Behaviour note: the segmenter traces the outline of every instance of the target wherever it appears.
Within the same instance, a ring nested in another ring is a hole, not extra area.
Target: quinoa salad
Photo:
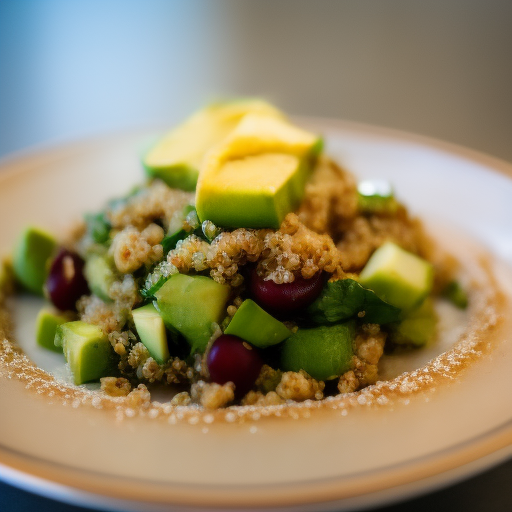
[[[361,181],[325,154],[322,137],[293,124],[281,111],[261,100],[240,100],[209,105],[157,141],[142,157],[141,185],[109,201],[101,211],[89,213],[60,240],[41,227],[29,226],[20,235],[0,275],[3,296],[22,290],[45,297],[48,303],[39,313],[34,342],[58,354],[69,367],[75,386],[99,381],[102,393],[114,397],[128,397],[133,403],[149,401],[154,390],[167,395],[171,406],[193,406],[213,410],[235,405],[266,406],[315,401],[360,390],[379,382],[379,363],[383,355],[419,350],[435,342],[438,328],[435,302],[442,297],[463,310],[468,304],[468,295],[459,282],[459,261],[439,248],[394,193],[391,184],[381,181]]]

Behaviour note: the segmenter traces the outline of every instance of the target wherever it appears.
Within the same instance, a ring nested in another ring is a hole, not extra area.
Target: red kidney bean
[[[51,301],[59,310],[76,310],[76,302],[81,296],[89,293],[89,289],[83,273],[84,262],[77,254],[66,249],[61,249],[53,261],[51,265],[48,277],[46,283],[46,290]]]
[[[271,280],[265,280],[258,275],[254,268],[250,282],[250,293],[252,297],[262,308],[274,313],[283,314],[295,312],[311,304],[319,295],[324,285],[324,280],[321,271],[309,279],[305,279],[299,276],[293,282],[278,284]]]
[[[235,396],[240,399],[252,388],[261,370],[263,362],[257,349],[253,347],[243,340],[236,336],[224,334],[215,340],[207,356],[207,364],[211,380],[219,384],[224,384],[230,381],[235,384]]]

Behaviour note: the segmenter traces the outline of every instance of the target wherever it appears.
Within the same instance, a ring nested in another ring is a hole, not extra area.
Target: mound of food
[[[12,254],[12,268],[16,283],[32,293],[44,295],[52,305],[41,310],[37,324],[37,344],[63,354],[77,385],[100,380],[102,390],[112,396],[151,392],[154,387],[167,387],[172,405],[197,404],[212,410],[232,404],[271,405],[290,401],[321,400],[326,396],[352,392],[375,383],[379,377],[379,361],[385,352],[416,350],[435,340],[437,320],[434,303],[441,294],[463,309],[467,304],[467,296],[456,281],[457,261],[438,249],[384,181],[358,181],[323,153],[322,137],[292,124],[280,111],[260,100],[243,100],[212,105],[200,111],[157,142],[142,158],[147,180],[124,196],[110,201],[102,211],[88,215],[66,240],[58,240],[41,228],[29,227],[21,234]]]

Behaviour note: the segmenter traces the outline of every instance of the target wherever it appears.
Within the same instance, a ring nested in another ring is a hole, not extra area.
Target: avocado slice
[[[170,357],[164,321],[152,303],[144,306],[133,310],[132,313],[136,329],[141,341],[146,347],[153,358],[160,364],[164,364]]]
[[[116,273],[114,265],[110,258],[106,255],[92,254],[86,258],[84,269],[84,273],[91,292],[101,299],[105,302],[111,302],[112,300],[109,294],[110,287],[116,278]]]
[[[190,276],[182,274],[174,274],[165,282],[155,294],[154,304],[163,319],[166,326],[172,331],[177,331],[183,335],[191,348],[191,352],[203,352],[213,332],[212,323],[220,324],[225,315],[227,301],[230,294],[230,287],[215,282],[212,278],[201,276]]]
[[[405,250],[391,242],[387,242],[374,252],[360,274],[359,280],[362,285],[373,290],[384,301],[403,310],[410,310],[419,305],[432,289],[434,273],[433,266],[427,261]]]
[[[266,153],[284,153],[294,155],[300,158],[314,157],[318,155],[323,147],[323,141],[321,137],[298,127],[281,117],[271,116],[260,113],[248,113],[239,123],[222,144],[221,153],[223,159],[235,159],[251,155]],[[205,170],[209,167],[205,164]]]
[[[218,226],[233,228],[241,227],[250,228],[278,228],[286,215],[298,207],[302,198],[307,172],[303,161],[296,156],[282,153],[267,153],[228,161],[202,180],[197,193],[197,211],[201,220],[209,220]]]
[[[294,334],[283,342],[281,357],[281,369],[285,371],[298,371],[302,369],[317,380],[329,380],[340,376],[351,368],[353,352],[353,341],[355,337],[355,325],[353,321],[332,325],[300,329]]]
[[[54,342],[56,333],[57,327],[69,321],[70,319],[68,315],[57,313],[48,308],[42,308],[39,313],[36,320],[36,340],[37,344],[44,348],[51,350],[55,352],[62,353],[63,351],[61,346],[56,346]]]
[[[390,334],[390,339],[393,343],[401,345],[406,344],[411,344],[417,347],[420,347],[425,345],[435,337],[438,318],[434,308],[434,303],[431,297],[427,297],[420,306],[409,312],[404,316],[403,320],[391,329]]]
[[[322,147],[321,137],[294,126],[283,119],[259,114],[247,114],[228,137],[205,157],[196,191],[196,208],[201,221],[208,220],[221,227],[278,228],[286,215],[298,207],[303,197],[306,182],[314,159]]]
[[[143,165],[149,177],[161,179],[171,187],[191,191],[195,190],[200,168],[205,154],[214,146],[221,142],[233,129],[243,116],[250,112],[260,112],[270,116],[281,116],[280,112],[264,101],[251,99],[241,100],[214,104],[196,113],[189,118],[185,122],[162,138],[158,143],[147,152],[143,159]]]
[[[74,383],[78,385],[116,374],[116,360],[114,352],[106,334],[97,326],[80,321],[74,321],[62,324],[56,328],[55,345],[62,348],[65,358],[69,365],[74,378]]]
[[[239,307],[225,331],[225,334],[235,335],[257,347],[264,348],[280,343],[292,335],[292,332],[281,322],[276,319],[265,311],[251,299],[247,299]]]
[[[53,236],[40,228],[31,226],[25,229],[19,237],[14,247],[12,260],[14,273],[17,280],[28,290],[35,294],[39,295],[43,295],[43,288],[48,272],[47,263],[57,248],[57,242]]]

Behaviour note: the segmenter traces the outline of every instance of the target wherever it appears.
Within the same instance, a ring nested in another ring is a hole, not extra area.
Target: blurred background
[[[402,129],[455,142],[512,161],[512,2],[508,0],[75,0],[0,0],[0,156],[37,143],[57,142],[136,127],[172,125],[209,100],[224,96],[264,95],[292,114],[336,117]]]
[[[512,0],[87,0],[0,0],[0,157],[33,145],[54,144],[85,137],[137,128],[173,125],[203,104],[219,97],[254,95],[266,97],[291,114],[341,118],[410,131],[461,144],[512,162]],[[511,511],[512,494],[508,491],[512,477],[511,461],[470,481],[399,506],[382,509],[388,512],[413,510]],[[79,510],[35,497],[0,483],[0,510]]]

